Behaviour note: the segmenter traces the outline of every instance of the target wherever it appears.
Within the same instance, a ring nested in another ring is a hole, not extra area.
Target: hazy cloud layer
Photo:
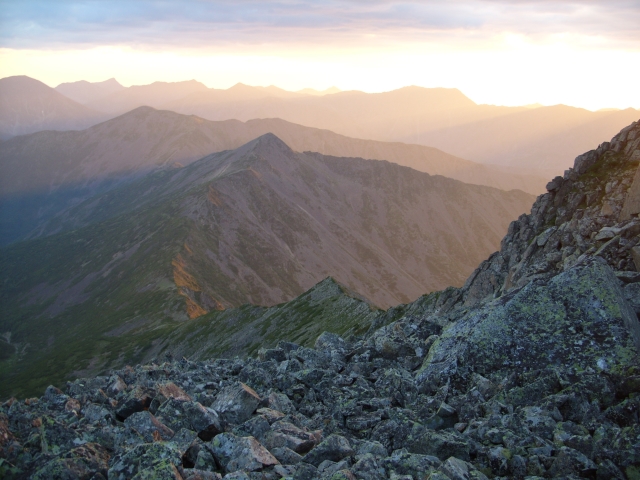
[[[437,38],[450,32],[462,32],[483,37],[503,32],[516,33],[537,37],[564,33],[602,38],[619,46],[636,48],[640,39],[640,0],[578,1],[511,1],[503,0],[405,1],[364,0],[338,1],[327,0],[271,1],[240,0],[164,1],[139,0],[115,1],[94,0],[86,1],[0,0],[0,46],[11,48],[52,48],[104,45],[148,46],[161,48],[170,47],[234,45],[250,45],[258,43],[300,43],[324,44],[366,41],[366,35],[374,34],[408,40]]]

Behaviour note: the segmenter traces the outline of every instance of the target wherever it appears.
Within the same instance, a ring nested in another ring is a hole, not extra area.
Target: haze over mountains
[[[149,106],[218,121],[232,119],[244,121],[260,118],[277,118],[301,125],[329,130],[346,136],[381,141],[408,142],[439,148],[451,154],[476,162],[506,166],[519,169],[519,173],[537,172],[545,177],[563,172],[574,157],[590,147],[590,138],[608,138],[639,115],[634,109],[595,112],[561,105],[537,108],[478,105],[456,89],[408,87],[388,92],[371,94],[357,91],[348,91],[322,95],[309,91],[290,92],[274,87],[254,87],[238,84],[228,89],[210,89],[195,80],[174,83],[158,82],[148,85],[119,88],[112,81],[93,84],[78,82],[58,86],[57,90],[69,94],[71,98],[82,100],[86,107],[103,114],[97,121],[122,114],[141,106]],[[45,128],[69,129],[68,123],[33,121],[46,127],[14,129],[3,133],[14,135]],[[3,111],[4,123],[24,123],[10,118],[10,113]],[[86,118],[78,118],[77,125],[88,126]],[[105,95],[105,85],[110,85],[115,91]],[[25,77],[10,77],[28,83]]]
[[[126,114],[83,131],[63,132],[46,131],[10,139],[0,145],[0,197],[4,203],[0,215],[0,245],[28,236],[36,236],[52,229],[43,229],[47,221],[69,206],[99,192],[111,188],[130,177],[147,173],[155,168],[170,166],[175,163],[186,165],[212,152],[233,149],[266,133],[274,133],[296,151],[313,151],[336,156],[387,160],[428,173],[446,176],[470,183],[487,185],[505,190],[518,189],[532,193],[540,192],[546,183],[542,177],[512,174],[495,167],[481,165],[466,161],[430,147],[354,139],[323,130],[300,126],[278,119],[251,120],[245,123],[233,120],[215,122],[146,107],[141,107]]]
[[[115,78],[111,78],[102,82],[88,82],[83,80],[75,82],[63,83],[54,88],[55,90],[75,101],[82,104],[86,104],[107,96],[111,94],[126,89]]]
[[[547,176],[550,169],[557,174],[569,167],[572,159],[590,146],[589,138],[608,138],[637,117],[637,110],[591,112],[586,110],[562,105],[536,108],[477,105],[456,89],[408,87],[388,92],[372,94],[355,91],[341,92],[320,97],[299,95],[272,87],[254,87],[238,84],[226,90],[201,88],[181,98],[173,100],[154,99],[154,103],[145,103],[124,92],[114,94],[110,99],[113,105],[120,105],[118,98],[127,98],[129,103],[120,109],[120,114],[137,106],[148,105],[187,114],[194,114],[209,120],[278,118],[302,125],[326,129],[352,137],[388,141],[400,141],[432,146],[469,160],[532,169],[542,169]],[[153,85],[140,88],[140,92],[152,89]],[[92,103],[91,107],[101,110],[99,103]],[[113,107],[104,105],[113,113],[118,111]],[[173,84],[178,91],[180,84]]]
[[[601,111],[595,112],[563,105],[556,105],[517,111],[506,115],[449,127],[423,131],[403,137],[402,141],[434,146],[455,155],[478,162],[516,167],[535,168],[552,176],[571,166],[571,160],[577,155],[577,151],[587,150],[593,138],[610,138],[623,126],[635,121],[640,116],[640,112],[634,109]]]
[[[288,301],[329,276],[383,308],[411,300],[427,292],[462,283],[478,262],[495,250],[510,221],[528,211],[536,193],[543,189],[544,179],[523,173],[536,152],[544,152],[547,139],[573,128],[575,144],[583,131],[605,129],[624,112],[589,112],[567,107],[512,108],[476,105],[457,90],[410,87],[381,94],[357,92],[290,92],[274,87],[251,87],[240,84],[226,90],[210,89],[194,81],[122,88],[114,79],[96,84],[81,82],[61,85],[55,90],[27,77],[4,78],[0,87],[22,109],[2,110],[3,122],[37,130],[71,128],[76,131],[39,131],[0,142],[1,244],[0,259],[3,276],[0,298],[12,344],[38,352],[23,368],[41,368],[62,351],[68,342],[83,362],[104,354],[100,364],[142,358],[155,331],[174,328],[174,324],[245,304],[270,305]],[[505,153],[514,158],[525,147],[531,158],[509,168],[477,164],[429,146],[349,137],[335,131],[294,123],[290,120],[383,138],[416,135],[439,128],[451,146],[473,154],[475,144],[485,159]],[[50,100],[46,120],[32,114],[39,107],[29,89]],[[152,106],[187,111],[192,108],[222,120],[209,120],[168,110],[155,110]],[[81,329],[86,346],[80,347],[71,339]],[[269,319],[260,313],[254,320],[268,330]],[[65,126],[71,117],[94,126]],[[527,125],[528,134],[515,135],[516,125]],[[505,137],[492,137],[492,128],[502,130]],[[65,361],[64,375],[71,372],[71,362]],[[62,96],[60,90],[91,107]],[[17,112],[32,119],[19,122]],[[465,131],[478,124],[480,133]],[[100,123],[120,110],[125,113]],[[449,132],[460,131],[457,141]]]
[[[104,113],[92,110],[70,99],[41,82],[25,76],[16,76],[0,79],[0,137],[4,139],[9,137],[48,129],[69,130],[86,128],[107,118]]]
[[[37,350],[23,368],[41,363],[62,352],[81,327],[84,345],[76,355],[115,355],[135,361],[142,355],[137,335],[219,309],[245,304],[270,305],[294,298],[329,275],[383,307],[414,299],[425,292],[461,283],[477,263],[496,248],[510,221],[528,209],[534,197],[516,190],[509,192],[422,173],[389,162],[325,156],[317,153],[296,153],[273,134],[266,134],[235,150],[213,154],[187,166],[162,169],[68,209],[51,227],[62,232],[0,249],[0,269],[3,273],[0,297],[5,317],[2,331],[11,331],[12,342]]]

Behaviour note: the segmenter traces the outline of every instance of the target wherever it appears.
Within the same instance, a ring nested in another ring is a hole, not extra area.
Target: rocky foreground
[[[311,349],[283,341],[275,348],[260,351],[258,358],[164,361],[118,370],[106,376],[69,382],[64,393],[52,385],[40,399],[10,400],[2,405],[0,416],[0,475],[9,478],[64,479],[363,479],[599,478],[640,479],[640,322],[640,167],[640,121],[597,149],[577,158],[574,168],[553,180],[528,214],[512,224],[500,250],[481,265],[462,288],[433,293],[404,308],[405,316],[387,326],[374,325],[366,336],[343,338],[331,333],[322,334]]]

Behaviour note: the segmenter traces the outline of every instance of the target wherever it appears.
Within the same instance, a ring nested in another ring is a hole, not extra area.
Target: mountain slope
[[[562,105],[557,105],[518,112],[495,118],[483,120],[453,127],[426,131],[404,137],[403,141],[430,145],[477,162],[543,169],[551,175],[559,175],[572,165],[572,159],[590,147],[594,138],[610,138],[623,127],[639,117],[638,110],[606,111],[592,112]],[[465,142],[460,142],[459,138],[465,138]]]
[[[194,114],[210,120],[238,119],[244,121],[257,118],[279,118],[302,125],[330,130],[353,137],[387,141],[391,141],[415,131],[416,126],[460,124],[463,120],[455,120],[460,116],[468,121],[469,117],[475,119],[475,104],[456,89],[408,87],[388,92],[371,94],[357,91],[350,91],[320,96],[302,96],[291,98],[276,97],[257,90],[250,94],[238,95],[234,87],[228,90],[211,90],[196,93],[162,106],[166,109],[186,114]],[[490,114],[483,109],[483,117]]]
[[[42,130],[70,130],[86,128],[105,119],[104,115],[73,101],[39,81],[26,76],[14,76],[0,79],[0,131],[4,135],[16,136]]]
[[[519,191],[506,192],[426,174],[386,162],[295,153],[274,135],[267,134],[235,150],[215,154],[182,168],[166,168],[77,205],[60,221],[66,232],[0,249],[2,332],[11,332],[11,341],[24,351],[24,370],[51,361],[42,378],[59,368],[66,373],[88,366],[91,359],[101,365],[110,365],[120,357],[138,361],[160,336],[179,323],[217,309],[245,304],[272,305],[295,297],[329,275],[381,306],[408,301],[427,291],[461,283],[477,262],[495,249],[509,222],[527,209],[533,198]],[[79,338],[84,343],[72,354],[63,345],[75,345]],[[126,334],[132,329],[139,333],[134,339]],[[12,363],[4,373],[19,368]]]
[[[360,92],[343,92],[319,97],[285,98],[255,96],[243,98],[228,97],[222,92],[203,91],[162,106],[179,113],[194,114],[210,120],[269,118],[277,117],[297,124],[326,129],[353,137],[385,141],[398,141],[431,146],[480,163],[508,165],[523,169],[537,170],[544,175],[561,173],[570,166],[571,159],[590,147],[591,138],[609,138],[639,115],[637,110],[591,112],[583,109],[561,105],[535,108],[477,105],[456,89],[429,89],[417,87],[406,87],[394,91],[372,94]]]
[[[352,139],[328,131],[299,126],[278,119],[254,120],[244,123],[236,121],[212,122],[195,117],[143,107],[81,132],[41,132],[0,143],[0,196],[3,205],[0,217],[0,243],[5,244],[28,235],[35,236],[43,233],[43,225],[70,205],[117,185],[124,180],[176,162],[184,166],[212,152],[233,149],[265,133],[273,132],[296,151],[313,151],[336,156],[350,156],[390,161],[432,174],[443,175],[470,183],[489,185],[507,190],[515,187],[535,194],[545,186],[543,181],[534,176],[518,175],[466,161],[429,147]]]
[[[119,83],[115,78],[111,78],[102,82],[92,82],[82,81],[63,83],[54,88],[67,97],[81,104],[85,105],[101,98],[105,96],[122,90],[126,88]]]
[[[329,131],[305,127],[277,119],[251,120],[245,123],[235,121],[213,122],[194,117],[143,107],[81,132],[44,132],[3,143],[0,148],[0,167],[5,174],[5,180],[0,183],[0,191],[3,195],[40,190],[67,184],[83,184],[114,174],[124,174],[178,162],[185,165],[212,152],[237,148],[245,143],[266,133],[274,133],[296,151],[313,151],[334,156],[355,156],[364,158],[390,161],[428,173],[446,176],[463,181],[502,188],[506,190],[516,188],[536,194],[542,188],[541,179],[506,174],[501,171],[469,162],[433,148],[397,143],[376,142],[345,137]],[[23,167],[28,164],[28,173]]]
[[[634,122],[611,140],[578,157],[572,169],[548,183],[548,193],[539,197],[530,213],[513,222],[498,251],[479,266],[463,288],[436,292],[383,314],[351,295],[329,278],[294,301],[269,309],[250,306],[201,318],[155,334],[158,341],[139,339],[140,347],[157,356],[144,365],[124,366],[98,377],[73,379],[62,391],[50,385],[40,398],[10,399],[0,405],[2,472],[7,478],[77,478],[80,471],[84,477],[119,478],[301,478],[418,479],[559,478],[636,479],[640,470],[640,157],[640,122]],[[245,348],[256,350],[251,340],[264,335],[267,347],[276,343],[270,334],[280,330],[282,342],[257,351],[257,357],[216,358],[230,333]],[[332,323],[336,333],[323,332],[310,348],[292,342],[312,319]],[[367,323],[372,326],[364,335],[357,334]]]

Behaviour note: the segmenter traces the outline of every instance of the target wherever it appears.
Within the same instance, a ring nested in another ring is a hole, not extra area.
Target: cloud
[[[599,39],[623,48],[636,48],[640,39],[640,0],[584,1],[517,1],[495,0],[411,1],[359,0],[342,1],[328,0],[287,0],[267,1],[245,0],[203,0],[197,1],[153,0],[59,0],[54,2],[39,0],[0,0],[0,47],[29,49],[84,47],[107,45],[158,48],[186,48],[208,46],[248,46],[260,44],[309,45],[335,44],[356,45],[367,42],[371,36],[393,41],[421,41],[449,36],[472,36],[483,38],[502,33],[520,34],[539,39],[556,35],[570,35]]]

